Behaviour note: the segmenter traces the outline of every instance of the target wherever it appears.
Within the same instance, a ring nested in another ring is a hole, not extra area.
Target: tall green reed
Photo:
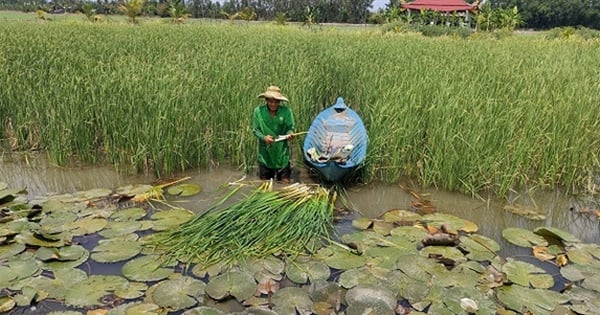
[[[0,63],[0,119],[12,121],[21,150],[39,146],[55,161],[64,165],[74,157],[88,162],[106,161],[126,172],[151,171],[164,176],[179,170],[208,167],[222,163],[253,172],[256,165],[256,140],[250,130],[252,108],[262,102],[256,96],[270,84],[279,85],[291,101],[299,131],[306,130],[317,113],[340,96],[363,117],[370,136],[364,179],[395,182],[404,176],[417,177],[423,185],[473,192],[490,187],[500,195],[515,187],[530,185],[551,186],[559,184],[578,188],[599,170],[600,115],[596,108],[600,100],[600,84],[597,79],[600,66],[599,41],[554,41],[515,37],[502,40],[480,39],[465,40],[329,30],[313,32],[291,26],[208,24],[170,25],[157,23],[134,26],[110,24],[76,24],[11,22],[0,25]],[[293,143],[294,162],[301,165],[301,138]]]

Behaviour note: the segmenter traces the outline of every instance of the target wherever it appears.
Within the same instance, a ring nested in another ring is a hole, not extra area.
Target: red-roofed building
[[[477,6],[468,3],[462,0],[416,0],[414,1],[400,4],[402,8],[412,10],[421,10],[421,9],[434,11],[445,12],[465,11],[469,11],[473,10],[477,8]]]

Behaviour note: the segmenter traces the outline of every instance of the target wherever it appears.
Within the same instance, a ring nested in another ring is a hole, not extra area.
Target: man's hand
[[[287,137],[288,140],[292,140],[296,137],[295,136],[292,132],[292,134],[288,134]]]
[[[274,144],[274,140],[272,136],[270,135],[266,135],[264,138],[265,143],[268,145],[272,144],[273,142]]]

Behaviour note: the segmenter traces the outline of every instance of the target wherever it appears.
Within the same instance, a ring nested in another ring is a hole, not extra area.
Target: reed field
[[[445,37],[429,38],[414,34],[384,34],[376,29],[343,31],[332,28],[311,31],[306,28],[266,24],[192,23],[177,25],[161,22],[144,22],[135,26],[124,23],[101,23],[11,20],[0,23],[0,116],[5,146],[17,150],[42,149],[58,164],[68,164],[74,159],[90,162],[108,162],[125,172],[153,172],[162,177],[174,172],[220,164],[255,172],[257,143],[251,131],[252,109],[261,102],[256,96],[272,84],[280,86],[289,99],[296,118],[297,131],[305,131],[319,111],[341,97],[362,116],[369,135],[368,155],[364,169],[364,181],[380,180],[393,183],[406,176],[417,179],[422,185],[471,192],[489,188],[501,195],[514,188],[533,185],[547,187],[562,185],[574,190],[588,186],[600,169],[600,40],[549,40],[535,36],[514,36],[498,40],[479,35],[466,39]],[[293,144],[295,166],[302,167],[302,137]]]

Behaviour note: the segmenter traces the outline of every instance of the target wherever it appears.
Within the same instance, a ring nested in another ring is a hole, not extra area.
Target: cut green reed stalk
[[[305,246],[315,239],[327,240],[332,232],[333,206],[329,191],[325,188],[314,185],[294,184],[272,191],[272,182],[268,181],[233,203],[225,202],[239,192],[240,187],[235,188],[221,200],[205,212],[196,216],[187,222],[169,231],[162,232],[153,238],[149,246],[161,253],[171,260],[177,260],[188,263],[198,263],[206,266],[219,262],[229,262],[242,261],[252,257],[265,257],[271,255],[295,255],[305,251]]]
[[[296,27],[191,23],[187,25],[142,24],[134,27],[114,24],[36,23],[9,21],[0,24],[0,113],[5,137],[15,137],[17,150],[44,149],[55,163],[65,164],[74,157],[84,161],[111,163],[124,172],[150,172],[166,176],[177,171],[226,164],[251,172],[256,166],[256,140],[250,129],[252,109],[263,101],[255,97],[269,85],[278,84],[289,99],[299,130],[307,130],[317,113],[340,96],[362,116],[370,136],[363,179],[396,182],[407,176],[417,178],[422,185],[473,192],[489,188],[501,196],[511,189],[526,185],[582,187],[600,171],[600,110],[600,85],[597,71],[600,67],[600,40],[548,40],[515,36],[504,40],[436,38],[374,32],[307,31]],[[302,140],[291,143],[296,165],[302,163]],[[10,118],[13,130],[6,128]]]

